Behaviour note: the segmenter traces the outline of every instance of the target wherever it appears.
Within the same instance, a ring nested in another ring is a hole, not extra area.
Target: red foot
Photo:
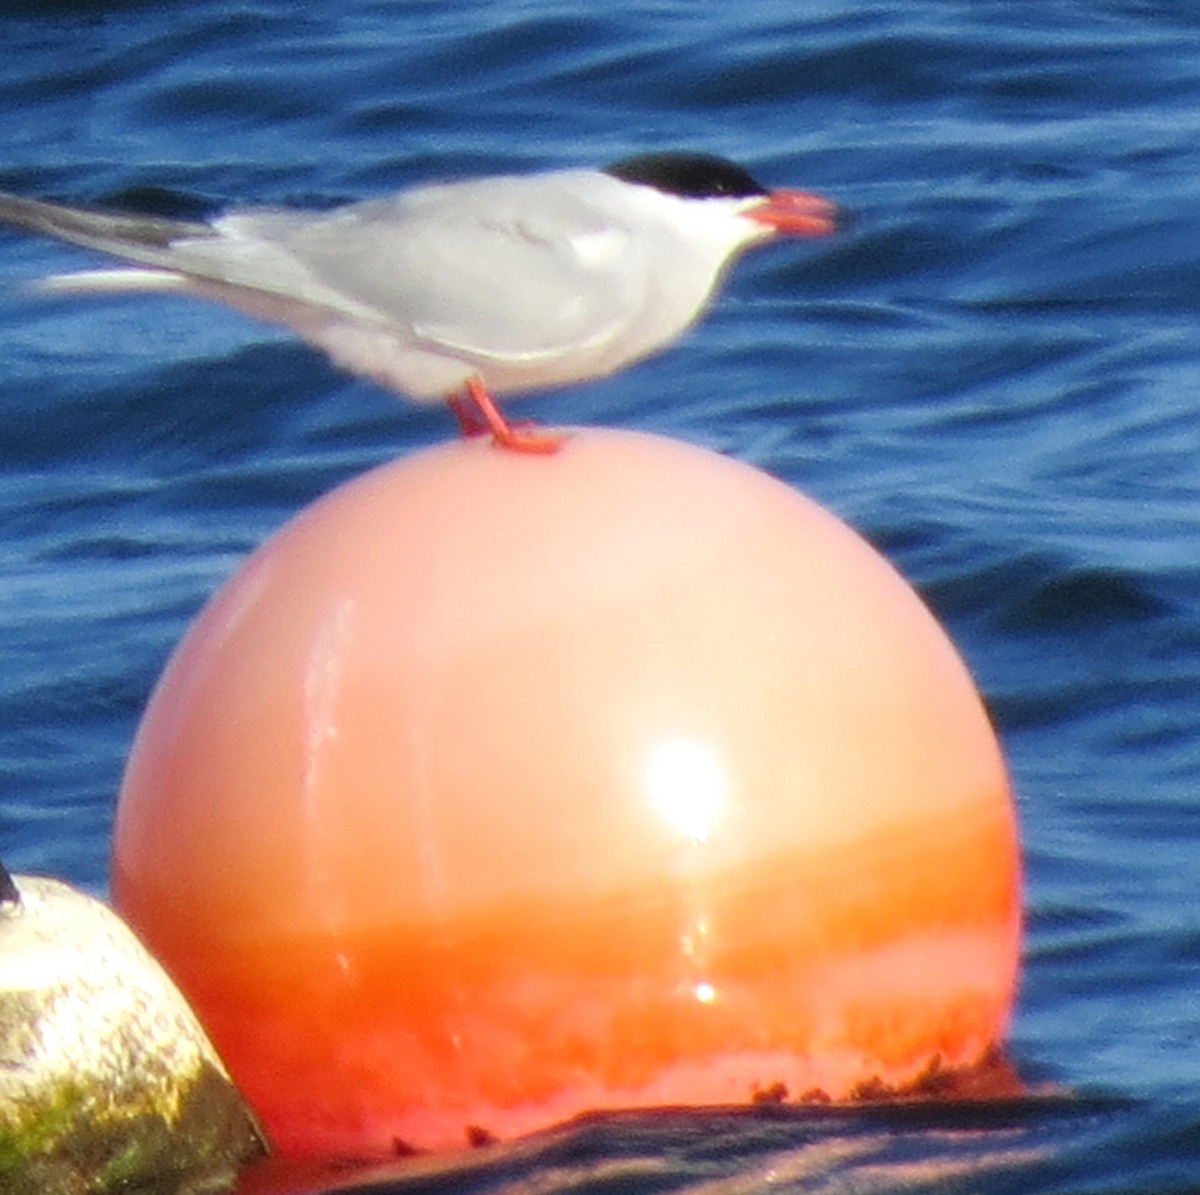
[[[514,426],[508,423],[482,381],[475,376],[466,382],[465,393],[449,395],[447,401],[458,422],[463,436],[468,437],[490,432],[495,444],[506,449],[523,452],[548,454],[558,451],[565,439],[563,435],[540,431],[526,423]]]

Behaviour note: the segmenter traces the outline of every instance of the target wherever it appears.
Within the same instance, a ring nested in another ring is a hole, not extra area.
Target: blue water
[[[820,189],[856,212],[854,227],[829,244],[772,248],[742,261],[708,320],[675,350],[607,381],[532,400],[524,410],[547,421],[647,428],[717,448],[770,470],[837,511],[879,546],[927,598],[968,660],[995,716],[1015,778],[1027,861],[1028,941],[1012,1049],[1027,1075],[1082,1093],[1078,1100],[926,1122],[860,1118],[592,1122],[451,1179],[450,1188],[499,1192],[808,1191],[1200,1192],[1200,74],[1200,8],[1167,0],[981,0],[538,3],[533,0],[317,0],[311,3],[0,0],[0,188],[77,201],[191,211],[229,202],[324,204],[383,192],[422,179],[607,161],[645,148],[688,146],[737,157],[770,183]],[[136,298],[99,302],[31,300],[21,282],[94,260],[66,246],[0,234],[0,852],[13,870],[51,872],[102,893],[114,796],[137,717],[169,651],[205,599],[254,545],[315,496],[379,461],[451,434],[444,411],[414,409],[334,370],[281,332],[199,304]],[[390,1176],[388,1190],[448,1189],[446,1176]]]

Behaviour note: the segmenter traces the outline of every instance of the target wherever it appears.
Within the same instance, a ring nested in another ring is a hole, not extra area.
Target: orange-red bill
[[[770,192],[761,203],[746,212],[747,217],[771,227],[781,234],[801,236],[822,236],[832,234],[839,225],[839,207],[822,196],[805,191],[780,189]]]

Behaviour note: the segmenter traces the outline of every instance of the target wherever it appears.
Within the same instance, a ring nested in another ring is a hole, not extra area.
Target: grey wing
[[[162,265],[170,258],[172,242],[187,237],[206,237],[214,235],[209,225],[160,217],[77,208],[0,192],[0,224],[67,241],[148,264]]]
[[[0,224],[66,241],[139,264],[143,269],[106,268],[53,276],[45,281],[51,288],[72,291],[117,291],[127,289],[189,289],[193,281],[229,288],[216,297],[235,302],[237,294],[264,296],[268,316],[274,299],[331,308],[345,314],[370,318],[371,312],[355,308],[347,298],[325,288],[282,245],[279,238],[259,239],[245,223],[261,222],[280,229],[304,227],[313,217],[261,208],[256,220],[245,222],[236,217],[211,224],[61,205],[0,192]]]
[[[376,319],[425,345],[484,360],[535,362],[603,342],[619,334],[636,315],[638,257],[631,236],[568,193],[547,196],[543,185],[531,207],[520,179],[495,179],[460,187],[433,188],[388,199],[354,204],[319,217],[298,218],[286,213],[247,213],[218,223],[256,241],[273,241],[308,277],[311,286],[340,296],[345,306],[374,313]]]
[[[82,210],[0,195],[0,221],[71,241],[139,263],[140,269],[110,269],[55,276],[48,284],[66,290],[177,289],[224,302],[256,316],[291,325],[347,365],[407,392],[426,392],[454,382],[439,373],[418,377],[404,351],[473,363],[497,382],[526,385],[577,376],[581,354],[610,364],[621,356],[609,351],[640,317],[645,265],[636,239],[588,198],[607,176],[565,172],[533,178],[502,178],[425,188],[316,214],[264,208],[234,211],[209,225]]]

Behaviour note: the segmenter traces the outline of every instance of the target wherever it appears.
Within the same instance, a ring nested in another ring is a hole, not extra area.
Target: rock
[[[0,1189],[10,1195],[95,1195],[104,1192],[218,1190],[231,1186],[237,1163],[266,1152],[264,1138],[196,1018],[169,978],[122,921],[103,903],[51,878],[12,876],[0,864]]]

